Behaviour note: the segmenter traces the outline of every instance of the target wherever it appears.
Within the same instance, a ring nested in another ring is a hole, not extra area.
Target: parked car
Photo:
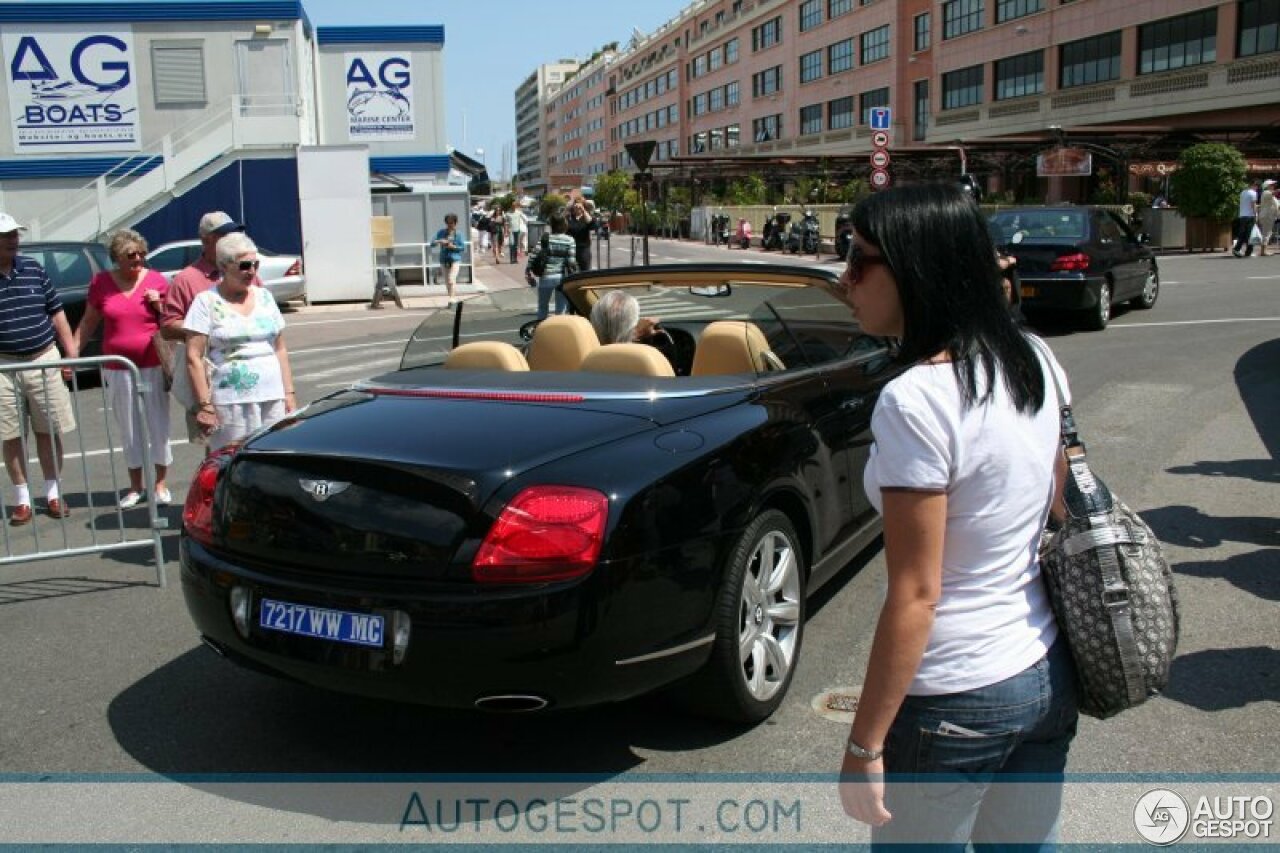
[[[54,241],[21,242],[19,253],[34,259],[45,269],[58,292],[68,323],[74,333],[84,313],[89,285],[94,275],[113,267],[110,254],[104,245],[94,242]],[[101,356],[101,326],[92,338],[82,345],[81,357]],[[96,366],[91,371],[82,369],[81,374],[98,372]]]
[[[337,690],[448,707],[520,712],[617,701],[673,684],[707,712],[731,720],[757,722],[778,708],[797,668],[808,598],[879,534],[880,524],[862,488],[873,406],[884,383],[898,372],[888,341],[866,335],[830,291],[837,278],[830,270],[743,262],[620,268],[577,274],[562,285],[574,311],[585,316],[603,290],[625,287],[670,335],[669,357],[642,343],[601,347],[584,316],[533,321],[536,293],[526,288],[481,294],[427,318],[411,336],[399,369],[330,395],[202,464],[187,497],[181,541],[182,582],[187,606],[206,646],[246,667]]]
[[[271,292],[277,303],[282,304],[286,301],[305,298],[306,286],[302,258],[295,255],[280,255],[259,247],[258,252],[261,263],[258,275],[264,286]],[[166,280],[171,280],[177,272],[194,262],[200,257],[202,249],[199,239],[165,243],[147,254],[147,265],[165,275]]]
[[[1039,310],[1072,311],[1081,316],[1086,329],[1103,330],[1111,319],[1114,304],[1126,302],[1144,310],[1155,306],[1159,293],[1158,263],[1151,249],[1111,210],[1091,207],[1062,206],[1001,209],[989,217],[990,228],[999,250],[1016,257],[1022,308],[1029,313]]]

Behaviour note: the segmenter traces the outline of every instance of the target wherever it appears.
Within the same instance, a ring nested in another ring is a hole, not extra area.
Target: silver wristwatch
[[[872,751],[864,748],[853,741],[849,740],[846,745],[848,753],[862,760],[872,761],[881,758],[883,754],[883,749]]]

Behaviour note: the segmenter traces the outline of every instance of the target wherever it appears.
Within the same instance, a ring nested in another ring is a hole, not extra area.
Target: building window
[[[885,25],[860,35],[861,46],[860,59],[862,65],[885,59],[889,56],[889,25]]]
[[[752,51],[758,51],[773,46],[781,41],[781,30],[782,18],[778,16],[752,29]]]
[[[710,111],[719,111],[724,109],[724,88],[718,87],[710,91],[709,96],[709,107]]]
[[[828,102],[828,129],[833,130],[848,128],[853,125],[854,113],[854,99],[851,95]]]
[[[1144,25],[1139,28],[1139,74],[1148,74],[1214,62],[1216,58],[1217,6],[1209,9]]]
[[[725,127],[726,142],[726,146],[732,148],[740,147],[740,126],[736,124]]]
[[[913,101],[914,107],[912,141],[925,141],[927,134],[930,116],[930,84],[928,79],[914,82],[914,96]]]
[[[820,50],[805,54],[800,57],[800,83],[806,83],[817,79],[822,76],[822,53]]]
[[[725,85],[725,102],[727,106],[736,106],[739,102],[739,85],[737,81],[733,81]]]
[[[1239,16],[1239,31],[1237,55],[1243,57],[1275,52],[1280,49],[1278,38],[1280,31],[1280,0],[1243,0],[1240,5]]]
[[[828,0],[827,13],[828,19],[832,19],[849,12],[852,8],[852,0]]]
[[[721,48],[716,48],[709,52],[708,57],[708,70],[713,71],[718,70],[723,64],[723,53]]]
[[[823,0],[803,0],[799,7],[799,29],[802,33],[818,26],[822,23],[822,4]]]
[[[198,40],[152,41],[152,72],[156,106],[206,104],[206,96],[202,41]]]
[[[879,107],[888,107],[890,103],[890,89],[886,87],[862,93],[859,98],[860,125],[869,125],[871,109]]]
[[[983,0],[949,0],[943,3],[944,29],[943,38],[948,39],[982,29],[983,25],[984,5]]]
[[[756,143],[779,139],[782,131],[782,118],[781,114],[777,114],[753,120],[753,138]]]
[[[1043,51],[1035,51],[1000,60],[995,63],[995,100],[1002,100],[1039,94],[1044,92],[1044,58]]]
[[[820,133],[823,129],[823,110],[821,104],[802,107],[799,112],[800,123],[798,132],[802,135],[808,135]]]
[[[913,20],[914,39],[913,40],[913,49],[918,52],[928,49],[930,46],[931,35],[930,30],[931,22],[929,13],[924,13],[915,16]]]
[[[738,59],[738,39],[734,38],[725,43],[724,48],[725,60],[726,64],[735,63]]]
[[[753,96],[758,97],[770,95],[779,92],[782,87],[782,66],[776,66],[753,75]]]
[[[984,65],[977,65],[942,74],[943,102],[942,107],[945,111],[979,104],[983,102]]]
[[[690,141],[690,153],[703,153],[707,150],[708,140],[708,133],[704,132],[693,134]]]
[[[834,74],[850,70],[854,67],[854,44],[853,39],[849,38],[833,44],[828,47],[828,74]]]
[[[695,57],[692,63],[691,78],[695,79],[707,73],[707,57],[704,55]]]
[[[1043,0],[997,0],[996,13],[996,22],[1000,23],[1029,15],[1043,10]]]
[[[1090,38],[1066,43],[1061,46],[1060,88],[1068,88],[1119,79],[1121,59],[1121,31],[1115,31]]]
[[[722,129],[714,129],[710,131],[710,148],[713,150],[717,150],[724,147],[724,135]]]

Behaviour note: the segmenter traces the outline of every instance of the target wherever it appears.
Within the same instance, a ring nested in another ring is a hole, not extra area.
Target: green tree
[[[540,200],[538,209],[540,219],[545,222],[549,220],[553,215],[563,212],[567,205],[567,200],[564,196],[557,193],[548,193]]]
[[[839,189],[838,196],[840,202],[846,204],[852,204],[869,195],[871,191],[867,181],[857,178],[852,180]]]
[[[1172,177],[1173,192],[1178,207],[1184,216],[1229,223],[1236,215],[1238,198],[1247,181],[1247,165],[1243,156],[1232,146],[1221,143],[1201,143],[1185,149],[1179,157],[1178,168]]]
[[[631,188],[631,178],[628,173],[618,170],[612,170],[596,179],[594,186],[594,199],[598,207],[604,210],[612,212],[626,209],[626,194]]]
[[[757,205],[766,203],[767,188],[763,179],[755,174],[744,178],[732,181],[727,188],[725,195],[725,202],[731,205]]]

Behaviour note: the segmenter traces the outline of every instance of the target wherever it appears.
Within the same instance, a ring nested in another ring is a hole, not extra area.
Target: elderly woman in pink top
[[[160,361],[153,342],[159,323],[167,282],[159,272],[145,268],[146,241],[138,232],[126,229],[114,234],[108,247],[116,268],[96,274],[90,283],[84,314],[76,332],[77,344],[89,340],[101,321],[103,325],[102,354],[121,356],[133,362],[139,369],[142,404],[155,472],[155,503],[164,506],[173,500],[165,481],[172,454],[169,442],[169,402]],[[121,434],[130,483],[128,491],[118,500],[121,509],[133,508],[147,498],[142,476],[142,425],[133,402],[132,374],[125,368],[108,363],[103,371],[107,395]]]

